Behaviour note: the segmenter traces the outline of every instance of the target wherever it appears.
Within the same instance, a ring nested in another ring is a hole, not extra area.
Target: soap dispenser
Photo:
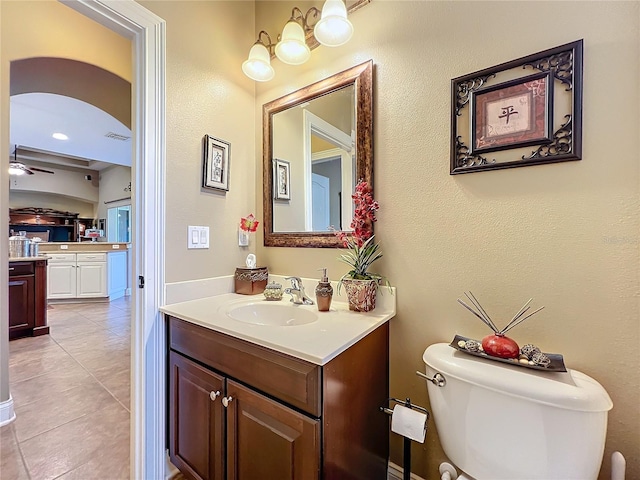
[[[329,311],[332,299],[333,292],[333,288],[330,283],[327,276],[327,267],[319,269],[323,271],[322,277],[317,286],[315,290],[316,296],[316,303],[318,307],[318,311]]]

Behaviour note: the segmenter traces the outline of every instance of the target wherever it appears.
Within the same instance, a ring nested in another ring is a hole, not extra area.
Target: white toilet
[[[564,373],[543,372],[479,358],[457,351],[446,343],[430,345],[423,354],[427,375],[431,378],[440,373],[447,383],[440,387],[427,381],[431,407],[441,444],[447,456],[464,474],[457,478],[483,480],[589,480],[597,478],[603,455],[607,425],[607,415],[613,404],[605,389],[593,379],[575,370]]]

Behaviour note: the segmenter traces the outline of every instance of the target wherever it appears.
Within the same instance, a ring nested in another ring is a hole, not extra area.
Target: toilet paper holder
[[[426,414],[426,421],[428,422],[430,415],[427,409],[418,405],[412,404],[408,396],[405,401],[395,398],[387,398],[387,406],[381,406],[379,410],[391,416],[393,414],[393,410],[388,407],[391,401],[410,409],[419,411]],[[411,439],[403,436],[403,480],[410,480],[411,476]],[[426,425],[425,427],[425,433],[426,431]]]
[[[396,398],[390,398],[386,400],[388,405],[390,401],[400,404],[405,407],[420,411],[426,414],[428,420],[430,415],[427,409],[417,405],[411,403],[410,398],[408,398],[404,401]],[[393,415],[393,410],[386,407],[380,407],[380,410],[389,415]]]

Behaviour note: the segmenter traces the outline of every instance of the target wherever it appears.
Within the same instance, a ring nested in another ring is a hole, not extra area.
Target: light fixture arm
[[[310,32],[312,32],[315,25],[318,21],[321,15],[321,11],[315,7],[311,7],[304,15],[299,7],[293,7],[291,17],[289,21],[295,21],[301,25],[306,36]]]
[[[274,49],[276,44],[272,42],[272,40],[270,36],[265,30],[261,30],[258,35],[258,37],[254,45],[259,44],[260,44],[266,47],[271,57],[275,55]],[[266,37],[266,42],[262,39],[263,35]]]

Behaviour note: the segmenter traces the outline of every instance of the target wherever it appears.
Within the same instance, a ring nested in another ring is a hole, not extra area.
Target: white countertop
[[[223,312],[233,305],[254,302],[267,302],[262,294],[253,296],[228,293],[164,306],[159,309],[165,313],[198,325],[248,341],[320,365],[325,364],[372,331],[382,325],[395,315],[395,298],[386,290],[383,297],[388,297],[371,312],[363,313],[349,311],[347,303],[336,302],[335,295],[329,312],[317,312],[317,305],[299,305],[294,307],[315,312],[320,319],[312,323],[293,326],[271,326],[246,323],[233,319]],[[286,297],[277,304],[292,305]]]

